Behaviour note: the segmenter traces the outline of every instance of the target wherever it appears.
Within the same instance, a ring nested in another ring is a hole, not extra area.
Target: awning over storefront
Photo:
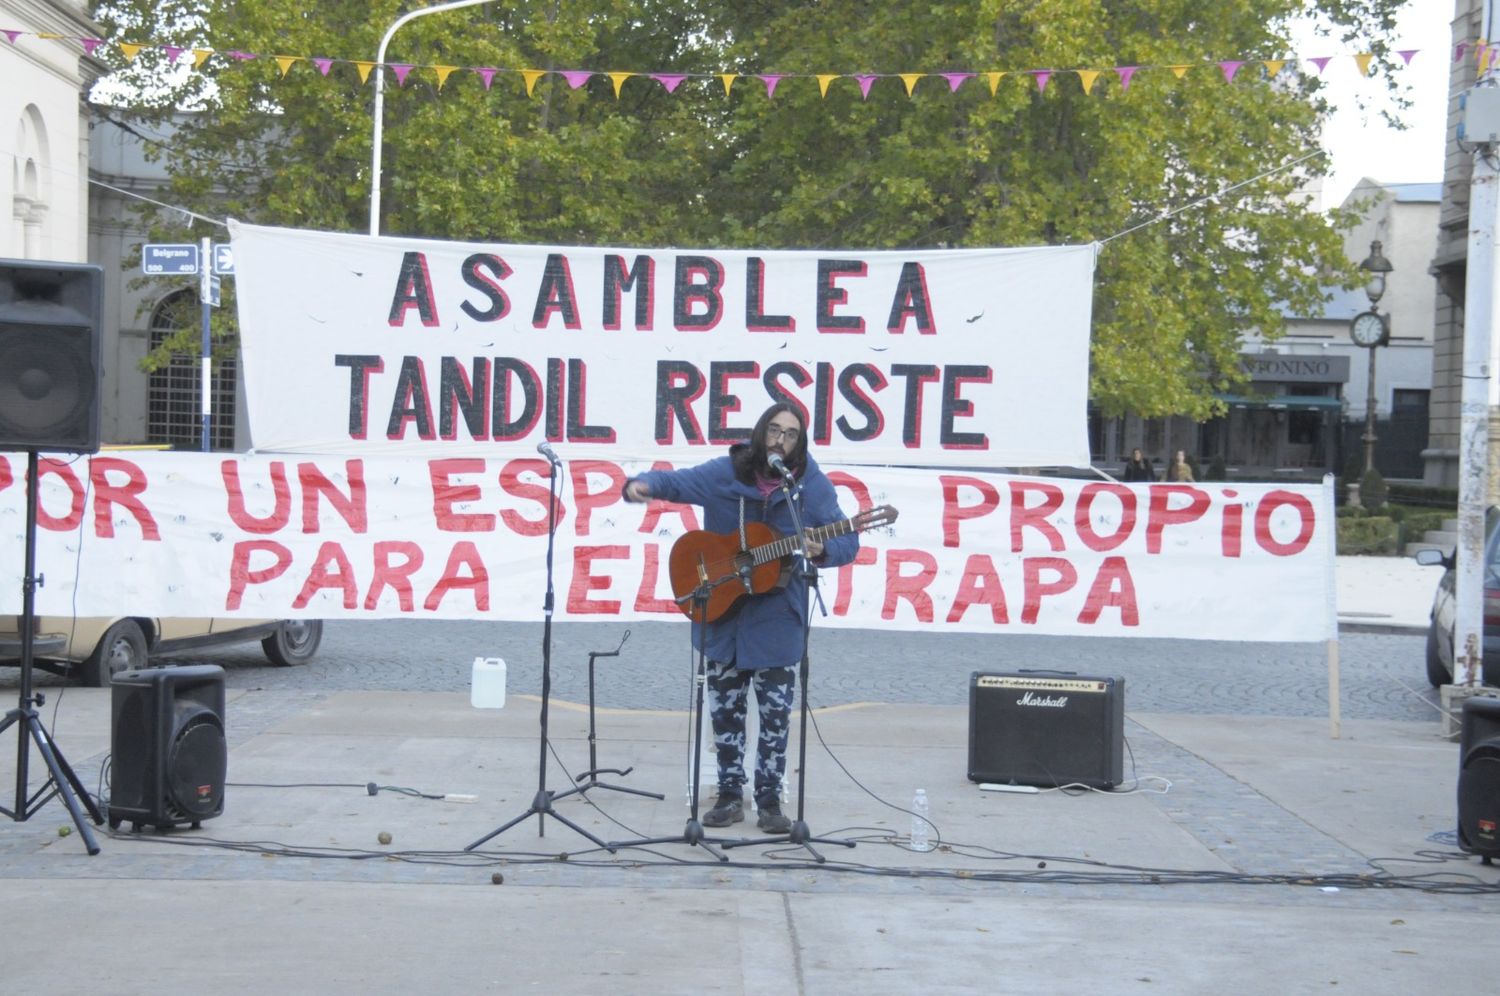
[[[1232,408],[1242,408],[1293,411],[1325,411],[1338,412],[1342,407],[1342,399],[1333,397],[1305,395],[1278,395],[1252,396],[1229,394],[1219,394],[1215,396]]]

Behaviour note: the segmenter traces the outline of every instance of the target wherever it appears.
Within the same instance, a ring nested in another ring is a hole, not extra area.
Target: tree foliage
[[[761,73],[1008,71],[993,92],[978,78],[953,93],[939,76],[920,80],[910,97],[899,79],[879,78],[865,99],[852,78],[835,79],[824,97],[813,79],[786,79],[769,99],[759,80],[740,78],[727,98],[718,78],[687,80],[672,94],[643,76],[626,81],[617,99],[610,80],[597,76],[576,91],[555,74],[543,77],[528,98],[518,75],[453,74],[441,89],[431,71],[386,86],[382,232],[441,239],[597,245],[874,248],[1101,243],[1095,280],[1091,396],[1106,413],[1210,415],[1215,394],[1240,384],[1239,337],[1252,328],[1271,338],[1282,330],[1282,309],[1315,310],[1325,286],[1354,278],[1333,223],[1292,196],[1298,184],[1323,169],[1321,154],[1275,171],[1318,150],[1319,84],[1292,65],[1269,80],[1257,60],[1289,56],[1288,22],[1304,5],[1295,0],[931,0],[870,5],[862,0],[514,0],[416,19],[395,34],[386,62],[512,68]],[[283,73],[272,58],[236,63],[219,56],[167,88],[160,53],[147,50],[128,69],[141,95],[113,113],[166,121],[177,107],[193,107],[167,151],[175,204],[259,223],[342,231],[368,230],[373,87],[342,63],[325,78],[307,61]],[[373,60],[383,32],[407,7],[391,0],[110,0],[98,13],[118,38],[212,49]],[[1320,5],[1351,51],[1375,52],[1374,72],[1390,74],[1394,0],[1331,0]],[[1181,79],[1161,68],[1140,70],[1126,88],[1114,72],[1101,73],[1088,94],[1073,69],[1191,64]],[[1215,62],[1248,60],[1231,84]],[[1024,69],[1057,68],[1044,91]]]

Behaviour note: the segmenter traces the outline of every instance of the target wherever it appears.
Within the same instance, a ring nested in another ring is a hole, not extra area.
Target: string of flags
[[[635,77],[660,84],[670,95],[686,81],[718,81],[727,97],[738,80],[760,80],[768,98],[774,97],[779,85],[788,80],[815,79],[823,98],[837,79],[853,79],[866,99],[877,80],[900,79],[909,98],[923,79],[942,80],[953,93],[972,80],[985,84],[993,97],[1006,76],[1033,79],[1040,93],[1059,74],[1076,75],[1085,94],[1090,94],[1101,76],[1111,75],[1118,78],[1122,92],[1127,91],[1135,75],[1144,71],[1170,71],[1179,81],[1193,69],[1217,69],[1228,84],[1247,66],[1262,68],[1266,78],[1273,78],[1291,63],[1312,63],[1321,77],[1329,64],[1340,58],[1352,59],[1360,75],[1368,77],[1374,54],[1367,52],[1344,56],[1316,56],[1297,59],[1223,60],[1172,64],[1060,69],[1041,68],[995,71],[912,72],[898,73],[694,73],[483,67],[434,64],[398,63],[296,55],[261,54],[237,50],[220,50],[118,41],[111,43],[102,38],[0,28],[0,33],[14,46],[20,37],[77,42],[89,56],[110,44],[131,64],[143,51],[160,50],[173,65],[191,59],[193,69],[201,69],[209,59],[217,57],[232,65],[261,60],[274,62],[282,79],[303,63],[327,78],[340,65],[354,68],[363,86],[377,69],[387,71],[402,88],[414,74],[432,74],[440,91],[455,73],[477,74],[487,92],[498,75],[519,76],[528,97],[533,96],[537,82],[547,75],[561,77],[574,91],[596,77],[608,79],[618,100],[625,82]],[[1477,60],[1479,76],[1487,70],[1493,53],[1500,52],[1500,41],[1492,45],[1483,39],[1456,43],[1452,52],[1455,64],[1471,54]],[[1406,66],[1421,49],[1398,49],[1396,54]]]

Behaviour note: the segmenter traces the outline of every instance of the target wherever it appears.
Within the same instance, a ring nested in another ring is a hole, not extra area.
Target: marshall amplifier
[[[1038,670],[1009,673],[974,672],[971,677],[968,778],[973,781],[1053,787],[1078,783],[1097,788],[1111,788],[1123,782],[1123,678],[1084,677],[1071,672]]]

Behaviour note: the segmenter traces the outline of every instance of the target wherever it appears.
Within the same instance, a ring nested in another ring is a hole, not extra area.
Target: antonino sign
[[[1345,383],[1349,380],[1350,361],[1347,355],[1303,355],[1266,353],[1262,354],[1240,354],[1252,381],[1262,381],[1292,383]]]

